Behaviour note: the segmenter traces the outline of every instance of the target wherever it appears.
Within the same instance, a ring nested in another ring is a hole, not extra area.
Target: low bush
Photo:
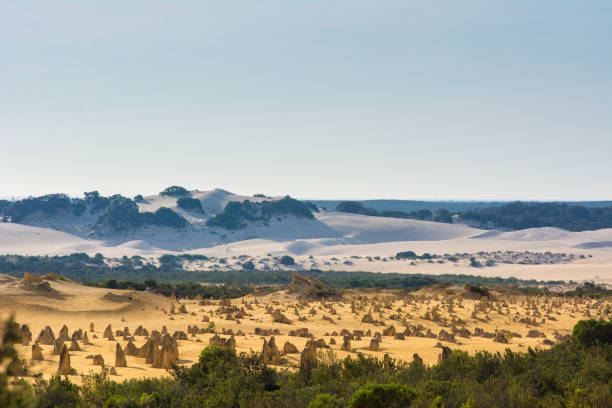
[[[295,260],[291,256],[285,255],[281,257],[279,262],[283,265],[290,266],[295,265]]]
[[[194,211],[202,213],[204,212],[201,201],[198,199],[193,198],[189,197],[182,197],[177,200],[177,203],[178,207],[188,211]]]

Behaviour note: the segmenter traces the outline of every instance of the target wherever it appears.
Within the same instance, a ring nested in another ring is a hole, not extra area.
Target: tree
[[[159,195],[166,196],[177,197],[188,196],[190,195],[189,191],[183,187],[177,186],[170,186],[162,191]]]
[[[140,221],[138,205],[132,200],[128,198],[120,196],[112,199],[104,214],[101,218],[102,223],[108,225],[117,230],[124,230],[130,227],[139,225]]]

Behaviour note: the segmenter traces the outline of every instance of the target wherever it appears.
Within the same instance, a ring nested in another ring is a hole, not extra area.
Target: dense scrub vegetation
[[[1,215],[4,208],[5,207],[12,203],[12,202],[8,200],[0,199],[0,215]]]
[[[141,219],[138,206],[133,200],[125,197],[116,197],[118,198],[113,198],[103,214],[99,217],[99,223],[109,226],[116,230],[125,230],[135,226],[139,226],[142,220]]]
[[[444,208],[424,208],[408,212],[399,210],[377,210],[357,201],[339,201],[336,207],[336,211],[372,216],[424,220],[448,223],[453,223],[454,218],[487,229],[495,228],[513,230],[542,227],[555,227],[573,231],[579,231],[612,228],[612,206],[607,202],[587,202],[583,205],[567,203],[546,203],[532,202],[492,203],[479,209],[469,205],[467,211],[450,211]],[[31,214],[40,214],[44,216],[67,215],[99,214],[98,223],[116,230],[123,230],[142,225],[155,225],[182,228],[187,224],[186,220],[168,208],[162,207],[154,213],[139,213],[137,203],[145,201],[141,194],[131,199],[117,194],[107,197],[100,195],[98,191],[85,192],[83,198],[71,198],[65,194],[52,194],[15,201],[0,200],[0,214],[3,220],[17,223],[22,222]],[[229,202],[222,212],[207,220],[207,224],[212,227],[220,227],[231,230],[243,228],[250,222],[268,222],[274,217],[289,215],[312,219],[312,212],[320,211],[314,201],[303,202],[287,196],[280,200],[265,200],[261,202]],[[179,186],[171,186],[162,191],[161,195],[178,198],[177,205],[184,210],[203,212],[201,201],[191,197],[189,190]],[[429,203],[427,207],[432,207],[434,203]]]
[[[100,284],[93,284],[97,286],[112,289],[123,289],[143,291],[147,290],[167,296],[177,295],[183,298],[193,298],[197,296],[204,298],[222,299],[229,298],[238,298],[246,295],[254,291],[253,287],[242,285],[205,285],[195,282],[181,282],[177,283],[159,282],[150,278],[140,282],[125,280],[108,279]]]
[[[201,201],[197,199],[190,197],[182,197],[177,200],[177,203],[178,207],[188,211],[194,211],[202,213],[204,212]]]
[[[83,283],[100,284],[110,279],[139,282],[149,279],[154,279],[159,282],[173,283],[194,281],[203,283],[249,285],[288,285],[291,281],[293,272],[286,270],[248,270],[243,266],[243,270],[226,271],[222,270],[184,270],[181,265],[182,261],[204,260],[206,256],[189,254],[175,255],[164,255],[159,258],[159,266],[146,262],[139,256],[121,258],[116,266],[109,266],[101,254],[90,256],[83,252],[64,256],[38,256],[0,255],[0,273],[21,277],[27,272],[41,274],[54,273]],[[444,283],[463,284],[470,283],[484,285],[511,285],[532,286],[542,282],[534,280],[519,280],[515,278],[504,278],[449,274],[440,275],[359,272],[326,271],[312,269],[297,272],[313,276],[341,289],[358,288],[403,289],[415,290],[427,285]],[[549,284],[562,283],[550,280]]]
[[[452,215],[447,209],[439,209],[432,212],[430,209],[423,209],[407,213],[402,211],[395,210],[391,211],[378,211],[372,208],[366,207],[360,202],[354,201],[340,201],[336,207],[336,211],[359,214],[364,215],[385,217],[424,220],[448,223],[453,223]]]
[[[32,213],[39,212],[45,215],[54,215],[60,210],[65,210],[67,211],[72,209],[72,204],[70,198],[64,194],[51,194],[39,197],[31,197],[13,202],[5,206],[2,210],[3,216],[8,217],[14,222],[19,222]]]
[[[147,225],[153,225],[180,228],[185,227],[187,223],[185,219],[175,212],[163,206],[153,213],[149,212],[140,213],[136,201],[120,195],[113,195],[109,197],[101,196],[98,191],[84,192],[84,198],[71,198],[64,194],[54,194],[37,197],[32,197],[10,203],[0,209],[4,219],[17,223],[24,221],[30,215],[38,213],[47,216],[52,216],[60,213],[80,216],[86,213],[93,214],[99,214],[97,225],[108,227],[114,230],[121,231],[136,227]]]
[[[259,202],[253,202],[249,200],[245,200],[242,202],[228,202],[222,212],[207,220],[207,225],[214,227],[220,227],[231,230],[239,229],[246,227],[247,222],[269,222],[272,217],[277,217],[290,215],[310,219],[315,218],[307,204],[287,196],[279,200],[270,200]]]
[[[7,371],[19,361],[12,344],[19,342],[19,326],[10,320],[3,328],[0,358],[8,361],[0,375],[0,405],[8,407],[97,407],[101,408],[156,407],[263,407],[328,408],[449,407],[612,407],[612,337],[595,335],[595,341],[590,328],[594,321],[580,322],[576,325],[573,337],[546,350],[529,349],[524,354],[507,350],[503,353],[477,352],[472,355],[455,349],[450,359],[428,366],[389,359],[378,359],[360,354],[340,360],[331,353],[320,353],[317,363],[294,372],[280,371],[262,364],[259,353],[237,355],[235,351],[216,347],[205,347],[192,367],[175,367],[168,378],[133,379],[120,382],[111,381],[106,373],[83,376],[82,385],[75,385],[66,377],[55,376],[48,380],[38,378],[32,388],[22,381],[9,388]],[[611,322],[595,322],[601,326],[612,327]]]
[[[531,203],[515,202],[478,209],[452,213],[444,208],[433,211],[426,209],[411,212],[393,211],[378,211],[372,208],[365,207],[361,202],[351,201],[340,201],[336,207],[337,211],[374,216],[415,219],[449,223],[453,223],[453,215],[457,216],[460,221],[471,223],[479,227],[487,229],[496,228],[514,230],[543,227],[555,227],[573,231],[579,231],[612,228],[612,206],[602,207],[588,207],[581,205],[571,205],[563,203]]]
[[[545,227],[555,227],[573,231],[594,230],[604,228],[612,228],[612,206],[606,207],[590,208],[580,205],[570,205],[562,203],[532,203],[514,202],[500,206],[459,213],[461,220],[472,222],[484,228],[498,228],[515,230],[528,228]]]

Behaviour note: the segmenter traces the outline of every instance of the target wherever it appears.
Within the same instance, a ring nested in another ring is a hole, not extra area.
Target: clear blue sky
[[[202,190],[217,187],[240,193],[290,194],[301,198],[552,199],[583,200],[612,199],[612,1],[598,1],[431,1],[238,0],[226,1],[0,1],[0,196],[65,192],[77,195],[96,188],[105,194],[155,193],[172,183]]]

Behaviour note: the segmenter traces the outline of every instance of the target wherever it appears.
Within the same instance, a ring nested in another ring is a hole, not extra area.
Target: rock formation
[[[317,349],[312,340],[309,340],[306,345],[306,346],[302,352],[300,358],[300,369],[307,373],[313,370],[312,369],[316,368],[318,364],[317,353]]]
[[[42,352],[42,348],[40,346],[38,342],[37,342],[32,345],[32,355],[31,360],[36,361],[44,361],[44,357]]]
[[[79,345],[77,339],[73,337],[71,341],[71,344],[69,348],[69,351],[82,351]]]
[[[283,353],[285,354],[289,354],[298,353],[299,351],[296,346],[291,343],[288,341],[286,341],[283,348]]]
[[[121,346],[119,343],[116,343],[115,363],[115,367],[127,367],[127,361],[125,355]]]
[[[288,289],[288,293],[296,293],[305,297],[319,298],[324,297],[333,297],[338,296],[338,292],[334,288],[315,278],[310,276],[304,277],[296,273],[293,273],[291,282]]]
[[[450,360],[452,356],[452,351],[449,347],[443,346],[442,348],[442,352],[439,356],[438,358],[438,362]]]
[[[24,325],[21,326],[20,331],[22,339],[22,345],[27,346],[28,346],[30,341],[32,341],[32,334],[28,326],[24,324]]]
[[[37,339],[37,342],[44,345],[53,345],[55,341],[55,337],[53,332],[51,328],[47,325],[40,333]]]
[[[102,366],[104,365],[104,359],[102,355],[98,354],[93,357],[93,365]]]
[[[125,347],[124,352],[125,355],[128,356],[138,356],[139,352],[138,346],[137,348],[132,341],[133,340],[129,340]]]
[[[52,353],[52,355],[60,355],[64,344],[64,342],[61,338],[57,338],[54,343],[54,347]]]
[[[62,339],[64,341],[70,341],[71,339],[68,333],[68,327],[65,325],[63,325],[58,335],[58,338]]]
[[[275,339],[273,335],[268,341],[264,340],[261,356],[263,363],[277,365],[281,364],[282,360],[281,354],[278,348],[275,343]]]
[[[343,339],[343,343],[340,350],[350,352],[351,350],[350,336],[344,336]]]
[[[70,357],[68,351],[68,349],[64,343],[60,355],[59,365],[57,373],[59,375],[76,375],[76,370],[71,367],[70,362]]]

